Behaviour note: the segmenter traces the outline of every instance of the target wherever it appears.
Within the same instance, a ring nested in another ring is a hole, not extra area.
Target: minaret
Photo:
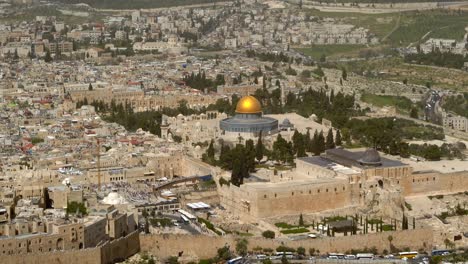
[[[468,42],[468,26],[466,27],[465,28],[466,33],[464,37],[464,41],[465,43]]]
[[[284,86],[284,84],[282,84],[281,86],[280,84],[281,94],[281,103],[284,107],[285,101]]]

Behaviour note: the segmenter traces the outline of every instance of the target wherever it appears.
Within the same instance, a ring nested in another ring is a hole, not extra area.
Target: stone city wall
[[[331,252],[343,252],[353,249],[359,249],[376,247],[380,252],[385,249],[389,250],[390,244],[387,238],[391,235],[393,238],[392,243],[395,247],[400,248],[410,247],[413,250],[423,249],[428,250],[432,250],[433,232],[429,229],[418,229],[414,230],[410,230],[362,235],[317,239],[310,239],[299,241],[294,241],[283,239],[247,238],[249,250],[252,250],[257,247],[275,249],[281,245],[296,248],[302,246],[307,250],[310,248],[314,248],[322,253]],[[173,235],[165,234],[163,235],[146,235],[140,236],[141,248],[142,252],[148,252],[162,258],[166,258],[172,256],[176,256],[182,251],[184,256],[191,255],[197,256],[201,259],[214,257],[217,253],[217,249],[227,245],[234,250],[238,237],[230,236],[218,237],[220,236],[209,236],[199,235],[195,236],[187,235]]]
[[[274,187],[267,189],[261,189],[249,188],[249,185],[243,185],[240,187],[232,186],[223,186],[219,188],[220,200],[222,205],[227,209],[237,215],[242,219],[255,221],[255,218],[261,218],[270,217],[274,215],[290,215],[299,212],[307,213],[339,208],[352,205],[359,205],[361,200],[360,195],[363,189],[357,187],[362,184],[350,184],[337,180],[334,182],[323,182],[315,184],[298,186],[293,185],[279,189]],[[418,172],[405,176],[399,177],[400,173],[404,175],[412,171],[410,167],[402,167],[390,172],[385,176],[395,184],[401,185],[403,196],[440,193],[453,193],[466,191],[466,186],[468,186],[468,171],[448,173],[442,173],[434,171]],[[366,188],[377,188],[377,184],[372,183],[368,186],[362,186]]]
[[[140,251],[139,233],[136,231],[127,236],[109,242],[99,247],[80,250],[54,251],[43,253],[22,254],[14,255],[8,255],[2,256],[1,263],[4,264],[45,264],[43,263],[52,264],[96,264],[100,263],[104,264],[113,263],[117,261],[122,261]]]
[[[457,192],[466,191],[466,186],[468,186],[468,171],[455,172],[451,173],[443,173],[432,171],[427,171],[429,172],[414,173],[409,177],[405,178],[403,183],[404,195],[407,196],[422,194],[427,193],[427,194],[436,192],[439,193],[452,193]]]
[[[184,157],[183,164],[180,165],[184,167],[183,172],[183,176],[188,176],[186,177],[195,176],[203,176],[210,175],[214,176],[215,172],[214,171],[215,168],[205,163],[189,157]]]
[[[85,264],[93,264],[98,263],[101,258],[101,248],[93,248],[91,249],[78,250],[62,251],[58,251],[43,253],[30,254],[10,255],[2,256],[1,264],[41,264],[45,263],[52,264],[61,264],[65,263],[70,264],[76,263]]]
[[[353,193],[350,184],[343,180],[337,180],[334,182],[322,182],[317,184],[309,183],[305,183],[301,186],[296,185],[266,188],[252,188],[248,185],[243,185],[239,187],[233,185],[220,187],[220,197],[221,203],[225,208],[244,219],[250,219],[255,221],[255,218],[263,218],[281,215],[291,215],[300,212],[317,212],[330,209],[340,208],[352,205]]]

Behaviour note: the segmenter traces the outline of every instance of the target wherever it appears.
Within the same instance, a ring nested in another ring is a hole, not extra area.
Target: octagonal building
[[[232,117],[227,118],[220,121],[220,128],[223,135],[230,136],[247,138],[258,137],[262,132],[262,135],[271,135],[278,132],[278,120],[268,117],[263,116],[261,105],[259,101],[254,97],[249,95],[242,98],[238,102],[235,110],[236,114]]]

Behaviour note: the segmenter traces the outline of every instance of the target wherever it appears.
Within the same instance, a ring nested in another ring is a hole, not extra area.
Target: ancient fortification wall
[[[186,157],[184,157],[183,165],[182,163],[181,166],[184,166],[184,171],[183,176],[198,176],[213,175],[213,167],[207,164],[192,158]]]
[[[96,264],[100,263],[104,264],[113,263],[116,261],[121,261],[140,251],[139,233],[136,231],[127,236],[112,241],[98,247],[81,250],[55,251],[51,252],[30,254],[10,255],[2,256],[1,263],[4,264],[45,264],[43,263],[52,264]]]
[[[93,248],[91,249],[80,250],[60,251],[50,252],[44,253],[30,254],[12,255],[8,255],[2,256],[1,263],[6,264],[41,264],[45,263],[52,264],[61,264],[65,263],[69,264],[73,263],[92,264],[98,263],[101,258],[101,248]]]
[[[393,232],[386,232],[373,234],[319,239],[313,240],[292,241],[287,239],[281,240],[279,239],[275,240],[260,238],[246,238],[249,242],[249,250],[258,247],[274,249],[283,244],[290,247],[296,248],[302,246],[307,250],[311,248],[319,249],[321,253],[331,252],[344,252],[351,249],[358,249],[375,247],[380,251],[386,249],[388,250],[390,246],[388,239],[390,235],[393,237],[392,243],[395,247],[400,248],[409,247],[413,249],[418,249],[423,248],[427,250],[432,249],[433,234],[431,229],[418,229],[414,230],[409,230]],[[171,235],[145,235],[140,237],[141,246],[141,250],[145,252],[149,252],[163,258],[174,256],[183,251],[185,255],[195,255],[201,258],[209,258],[215,256],[218,248],[229,245],[231,249],[235,249],[237,237],[230,236],[218,237],[205,236]]]
[[[415,173],[409,177],[405,179],[403,183],[404,195],[408,196],[426,193],[450,193],[466,191],[466,186],[468,186],[468,171],[464,171],[460,172],[446,173],[433,172],[429,172]]]
[[[326,182],[315,184],[309,184],[285,186],[260,189],[245,185],[240,187],[232,186],[222,186],[218,188],[220,196],[221,204],[227,209],[242,219],[255,221],[255,218],[263,218],[280,215],[292,215],[300,212],[305,213],[315,212],[355,205],[359,205],[362,193],[361,184],[352,184],[338,180],[330,183]],[[449,173],[442,173],[435,171],[416,172],[404,177],[393,179],[392,185],[400,185],[403,196],[424,195],[451,193],[461,192],[466,191],[466,186],[468,186],[468,171],[455,172]],[[377,183],[369,182],[365,187],[369,190],[369,183],[371,188],[377,188]],[[402,172],[406,174],[407,170]]]

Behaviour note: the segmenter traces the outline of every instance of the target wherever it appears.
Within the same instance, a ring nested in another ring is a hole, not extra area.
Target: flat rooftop
[[[350,150],[339,148],[331,149],[326,151],[326,158],[330,159],[337,163],[341,164],[341,161],[350,165],[365,169],[370,166],[363,165],[359,160],[364,157],[366,151],[361,149],[352,151]],[[380,156],[381,165],[375,167],[391,167],[408,166],[408,165],[398,160],[390,159]]]
[[[307,157],[297,158],[300,160],[304,161],[304,162],[312,164],[325,168],[344,174],[355,174],[361,172],[359,171],[346,166],[344,166],[324,157],[320,156],[313,156],[311,157]]]
[[[377,156],[379,163],[378,165],[367,165],[362,163],[361,160],[365,155],[366,151],[361,149],[352,151],[339,148],[335,149],[331,149],[326,151],[325,155],[321,156],[304,157],[298,159],[305,162],[328,169],[345,174],[352,174],[360,172],[355,169],[356,168],[364,169],[368,168],[377,167],[383,168],[387,167],[391,167],[408,166],[408,165],[398,160],[382,157],[378,155]]]
[[[298,188],[306,186],[321,185],[329,183],[335,184],[341,181],[348,182],[347,179],[339,178],[314,178],[312,179],[289,180],[274,182],[261,182],[249,183],[243,186],[249,189],[263,190],[267,190],[278,189],[285,190],[285,188],[292,188],[296,187]]]

